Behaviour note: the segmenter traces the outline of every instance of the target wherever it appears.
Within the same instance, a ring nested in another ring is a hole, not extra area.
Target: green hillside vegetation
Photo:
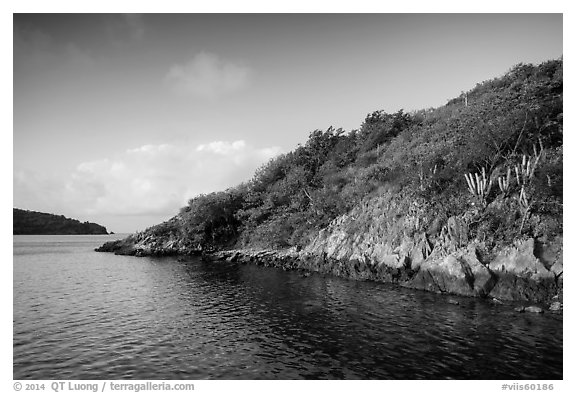
[[[97,224],[88,222],[83,223],[77,220],[68,218],[62,216],[39,212],[24,210],[13,208],[13,235],[63,235],[86,234],[107,234],[106,228]]]
[[[280,248],[305,245],[334,219],[356,207],[383,197],[394,201],[398,215],[408,213],[414,204],[426,210],[420,227],[433,236],[445,224],[450,216],[469,216],[471,236],[493,246],[524,236],[546,238],[562,233],[563,189],[563,62],[561,58],[538,65],[519,64],[501,77],[484,82],[439,108],[422,110],[409,113],[376,111],[367,115],[359,129],[348,132],[332,128],[312,132],[304,145],[273,159],[258,170],[250,181],[230,189],[193,198],[175,218],[145,231],[156,236],[175,236],[202,250],[255,247]]]

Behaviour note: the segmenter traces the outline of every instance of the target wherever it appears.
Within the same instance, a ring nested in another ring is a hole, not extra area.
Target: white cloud
[[[203,151],[217,153],[215,154],[227,155],[243,150],[245,147],[245,142],[241,140],[231,143],[223,141],[218,141],[212,142],[208,144],[202,144],[197,147],[196,151],[201,152]]]
[[[114,157],[79,164],[74,172],[62,179],[40,177],[30,172],[18,171],[14,173],[14,206],[56,213],[66,212],[78,216],[115,215],[144,215],[173,214],[191,198],[199,194],[222,190],[250,179],[257,168],[282,151],[277,147],[256,148],[241,140],[233,142],[218,141],[200,145],[170,144],[146,145],[128,150]]]
[[[201,52],[185,64],[177,64],[172,66],[166,75],[165,79],[174,90],[180,93],[192,95],[203,98],[215,98],[243,89],[248,85],[251,71],[250,68],[245,65],[224,60],[213,54]]]

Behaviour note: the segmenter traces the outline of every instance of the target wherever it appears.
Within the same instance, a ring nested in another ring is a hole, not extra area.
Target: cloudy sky
[[[537,63],[563,56],[561,14],[460,15],[456,14],[255,15],[239,14],[50,15],[14,14],[13,25],[13,207],[54,213],[96,222],[115,232],[133,232],[170,218],[194,195],[224,189],[249,179],[255,169],[277,154],[289,151],[304,142],[311,131],[332,126],[350,130],[359,127],[367,113],[381,108],[390,112],[440,106],[478,82],[500,76],[518,62]]]

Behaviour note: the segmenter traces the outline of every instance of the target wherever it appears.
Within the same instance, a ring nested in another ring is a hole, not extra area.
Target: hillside
[[[13,210],[13,235],[64,235],[87,234],[107,234],[106,228],[98,224],[87,222],[82,223],[77,220],[47,213],[23,210],[15,208]]]
[[[368,114],[358,130],[347,131],[331,128],[312,132],[307,142],[291,152],[275,158],[258,170],[251,181],[230,189],[194,198],[172,219],[121,241],[104,245],[100,250],[139,255],[203,252],[232,249],[243,250],[240,254],[220,254],[253,261],[262,257],[244,250],[292,250],[281,256],[296,261],[295,267],[352,277],[396,282],[409,287],[476,296],[492,295],[506,299],[549,299],[562,289],[563,177],[563,60],[555,60],[536,65],[518,64],[501,77],[484,82],[441,107],[408,113],[377,111]]]

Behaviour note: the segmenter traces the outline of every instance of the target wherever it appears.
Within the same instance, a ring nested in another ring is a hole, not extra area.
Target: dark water
[[[557,316],[514,313],[512,306],[494,306],[479,300],[459,298],[460,305],[448,304],[448,297],[375,283],[351,281],[317,275],[304,277],[298,273],[252,266],[237,266],[229,263],[209,264],[196,259],[180,263],[175,257],[162,259],[125,257],[93,252],[93,248],[111,238],[100,236],[14,236],[14,345],[13,379],[239,379],[421,379],[557,379],[562,378],[562,320]]]

